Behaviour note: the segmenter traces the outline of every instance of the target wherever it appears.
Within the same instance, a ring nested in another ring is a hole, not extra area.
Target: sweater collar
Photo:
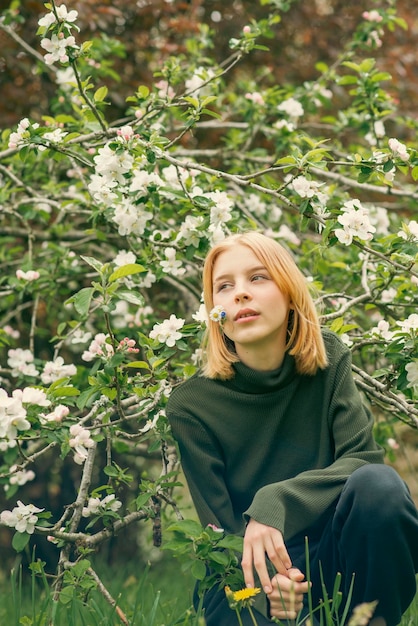
[[[245,365],[241,362],[234,363],[233,368],[235,372],[235,376],[231,380],[231,384],[236,388],[247,393],[257,394],[258,393],[267,393],[275,391],[286,386],[294,377],[296,373],[295,368],[295,362],[292,356],[286,353],[282,364],[278,369],[267,371],[263,371],[255,370]]]

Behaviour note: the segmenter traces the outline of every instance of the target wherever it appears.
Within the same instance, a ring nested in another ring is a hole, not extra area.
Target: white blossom
[[[35,526],[38,520],[36,513],[42,512],[45,509],[41,509],[32,504],[25,505],[19,500],[16,507],[12,511],[6,510],[0,514],[0,522],[3,524],[13,528],[18,532],[23,533],[33,534]]]
[[[390,328],[389,323],[385,320],[380,320],[377,325],[377,326],[371,329],[370,332],[373,336],[374,335],[380,336],[387,341],[392,341],[392,340],[394,336],[394,332],[390,331],[389,328]]]
[[[72,10],[68,11],[66,5],[62,4],[60,6],[56,6],[56,11],[59,21],[69,23],[75,22],[78,16],[78,12],[76,10]],[[55,14],[51,11],[37,21],[39,26],[48,28],[57,21]]]
[[[131,234],[142,235],[146,227],[148,221],[152,219],[153,216],[151,212],[146,211],[138,205],[134,205],[127,197],[117,205],[112,219],[118,226],[118,231],[121,236],[125,236]]]
[[[159,261],[164,273],[170,274],[174,276],[181,276],[186,272],[185,268],[182,268],[182,262],[176,259],[176,252],[175,248],[167,247],[164,251],[165,256],[167,260]]]
[[[71,364],[65,365],[63,357],[59,356],[53,361],[50,361],[45,364],[44,369],[41,375],[41,379],[44,384],[48,384],[65,377],[72,376],[77,373],[77,369],[75,365]]]
[[[286,114],[291,118],[295,120],[295,119],[304,116],[304,111],[303,107],[300,102],[291,97],[281,102],[278,106],[278,110]]]
[[[169,347],[173,347],[176,341],[182,338],[182,334],[178,331],[183,327],[185,320],[181,318],[177,318],[174,314],[171,314],[170,318],[165,320],[160,324],[155,324],[149,335],[151,339],[155,339],[161,343],[165,343]]]
[[[84,463],[87,458],[88,450],[94,446],[94,441],[91,437],[89,431],[78,424],[75,424],[70,427],[70,433],[72,436],[69,440],[69,444],[74,450],[74,461],[80,465]]]
[[[342,212],[337,219],[344,229],[336,229],[335,234],[340,242],[349,245],[355,236],[362,240],[371,240],[376,229],[370,222],[368,210],[362,206],[359,200],[355,199],[345,202],[342,208]]]
[[[185,81],[185,87],[187,92],[192,93],[196,96],[199,95],[203,96],[206,94],[207,90],[204,85],[207,81],[211,79],[215,76],[215,72],[211,68],[197,67],[192,77]]]
[[[408,224],[404,224],[403,226],[403,230],[398,231],[397,235],[402,238],[406,240],[410,239],[414,240],[418,240],[418,222],[415,220],[411,220]]]
[[[79,328],[74,331],[71,336],[71,344],[74,345],[87,343],[91,338],[92,337],[92,333],[88,331],[83,331],[83,330]]]
[[[192,313],[192,318],[196,321],[202,324],[202,323],[207,324],[208,320],[208,316],[205,304],[201,304],[197,312],[193,314]]]
[[[131,171],[134,159],[132,155],[127,151],[123,150],[115,152],[107,143],[104,147],[99,149],[97,154],[93,159],[96,165],[96,174],[102,175],[107,183],[115,181],[123,185],[127,182],[124,175]]]
[[[282,224],[279,229],[277,233],[275,233],[276,237],[283,239],[284,239],[297,246],[300,245],[301,241],[300,240],[297,236],[286,224]]]
[[[189,246],[191,245],[197,248],[199,244],[200,239],[204,236],[204,232],[197,230],[202,226],[204,222],[204,218],[201,216],[192,216],[188,215],[185,219],[180,226],[176,241],[182,240],[184,241],[184,245]]]
[[[47,407],[51,405],[51,401],[47,399],[46,393],[44,390],[37,388],[27,387],[22,390],[18,389],[13,391],[13,397],[17,399],[23,404],[34,404],[40,406]]]
[[[407,377],[408,383],[407,387],[412,388],[417,388],[418,390],[418,361],[416,358],[415,360],[409,363],[405,366],[405,368],[407,372]]]
[[[89,517],[103,514],[107,511],[117,512],[122,506],[122,502],[116,499],[115,494],[109,494],[101,499],[98,497],[90,497],[88,500],[87,506],[82,508],[82,513],[83,517]]]
[[[38,375],[39,373],[34,364],[34,357],[31,351],[27,349],[16,348],[8,350],[8,358],[7,362],[12,371],[11,372],[12,376],[17,377],[21,375],[34,377]]]
[[[389,147],[395,157],[399,157],[402,161],[408,161],[410,157],[408,150],[404,144],[399,141],[395,138],[390,138],[388,142]]]
[[[51,39],[43,38],[40,43],[41,47],[45,49],[48,53],[44,55],[44,60],[47,65],[51,65],[58,61],[62,63],[65,63],[69,61],[69,57],[67,51],[67,47],[72,48],[78,48],[74,36],[63,37],[52,34]]]
[[[399,327],[400,326],[403,331],[407,333],[414,334],[418,331],[418,314],[414,313],[410,315],[409,316],[409,317],[403,321],[396,322]]]
[[[233,202],[228,196],[226,192],[218,190],[213,191],[215,192],[210,192],[205,195],[214,202],[215,206],[211,208],[210,213],[210,223],[216,225],[222,224],[228,222],[231,218],[231,213],[233,206]]]
[[[118,267],[123,267],[123,266],[136,263],[136,257],[135,255],[132,251],[122,250],[121,251],[120,250],[114,259],[113,258],[113,263]]]

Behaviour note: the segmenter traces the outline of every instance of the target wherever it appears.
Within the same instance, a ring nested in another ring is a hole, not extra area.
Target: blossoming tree
[[[207,317],[201,304],[200,268],[207,249],[231,232],[256,228],[278,239],[292,251],[315,292],[324,325],[337,332],[352,349],[356,381],[375,414],[377,438],[389,449],[395,445],[394,425],[399,421],[418,428],[418,331],[417,296],[418,274],[418,222],[413,218],[417,199],[418,155],[412,141],[417,122],[401,115],[387,89],[391,77],[380,69],[373,56],[388,30],[405,27],[392,0],[375,1],[376,8],[366,12],[332,68],[320,63],[315,81],[298,85],[277,85],[255,66],[253,74],[236,78],[235,68],[275,33],[286,4],[277,0],[263,0],[265,19],[250,23],[230,41],[230,57],[222,60],[211,54],[211,35],[205,24],[182,56],[170,57],[156,69],[154,84],[142,85],[128,98],[124,119],[111,123],[109,88],[90,77],[91,42],[80,39],[77,11],[52,0],[39,17],[39,49],[28,49],[36,63],[42,62],[57,83],[57,100],[35,120],[23,118],[15,128],[2,130],[0,154],[0,260],[3,270],[0,282],[0,447],[3,454],[0,475],[7,499],[0,522],[14,531],[13,547],[20,552],[35,535],[47,537],[58,549],[53,601],[65,600],[66,572],[115,534],[122,533],[137,522],[151,520],[158,545],[161,507],[181,518],[174,492],[177,462],[163,408],[173,386],[197,370],[201,354],[199,344]],[[48,508],[48,498],[35,504],[24,499],[43,462],[72,466],[75,498],[57,514]],[[16,15],[12,7],[2,15],[0,27],[13,38]],[[113,603],[88,561],[85,572]],[[209,149],[205,137],[217,133]]]

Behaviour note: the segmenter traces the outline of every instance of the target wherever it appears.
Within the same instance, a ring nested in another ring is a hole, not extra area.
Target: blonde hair
[[[216,260],[224,252],[236,245],[246,246],[258,257],[283,294],[289,297],[292,309],[289,314],[287,350],[295,359],[297,372],[301,374],[314,375],[319,368],[324,369],[327,365],[327,356],[316,309],[305,277],[299,269],[290,253],[273,239],[257,232],[247,232],[229,236],[210,250],[206,258],[203,270],[203,295],[208,314],[213,307],[213,271]],[[202,369],[203,374],[209,378],[230,379],[234,374],[232,363],[239,361],[233,342],[226,337],[219,323],[209,320],[203,341],[204,363]]]

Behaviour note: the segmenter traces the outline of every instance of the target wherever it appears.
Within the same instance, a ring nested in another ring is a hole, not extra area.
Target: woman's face
[[[226,313],[223,329],[227,337],[235,343],[236,352],[242,361],[246,362],[246,355],[252,354],[257,360],[266,359],[269,363],[276,353],[283,356],[286,342],[289,307],[289,298],[281,292],[262,263],[250,248],[239,244],[218,255],[213,270],[213,305],[222,305]]]

